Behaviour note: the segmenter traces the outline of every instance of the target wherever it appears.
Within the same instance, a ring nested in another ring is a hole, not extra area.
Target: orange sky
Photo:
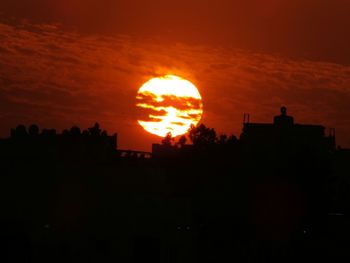
[[[143,150],[150,150],[151,142],[159,142],[159,138],[148,134],[137,124],[137,111],[134,106],[137,89],[148,79],[159,74],[177,74],[188,78],[197,85],[203,97],[204,109],[203,122],[221,132],[240,134],[243,112],[251,112],[251,121],[270,122],[281,104],[286,104],[298,123],[314,123],[337,128],[338,144],[350,148],[350,51],[348,47],[350,40],[350,2],[346,0],[276,0],[262,1],[258,0],[186,1],[162,1],[156,0],[140,1],[96,0],[33,0],[1,0],[0,8],[0,136],[7,137],[10,128],[20,123],[28,124],[35,122],[42,127],[62,129],[76,124],[85,129],[97,120],[110,132],[119,132],[119,147]]]

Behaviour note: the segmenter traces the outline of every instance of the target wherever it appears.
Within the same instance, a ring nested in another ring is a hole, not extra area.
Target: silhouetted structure
[[[280,110],[281,111],[281,115],[277,116],[274,117],[274,124],[275,126],[284,127],[289,126],[289,127],[294,125],[294,118],[290,116],[287,115],[287,108],[284,106],[282,106]]]
[[[71,158],[75,159],[84,158],[107,158],[107,155],[111,155],[115,153],[117,149],[117,134],[109,136],[106,131],[101,132],[98,122],[93,127],[81,132],[80,127],[74,126],[69,130],[64,130],[61,134],[57,134],[55,130],[43,129],[41,133],[38,126],[34,124],[28,127],[28,133],[25,125],[20,125],[11,130],[11,138],[0,140],[1,149],[0,150],[0,156],[25,156],[29,157],[38,156]]]
[[[273,123],[251,123],[249,115],[245,114],[244,119],[242,133],[239,140],[233,136],[228,138],[226,135],[216,136],[215,130],[206,127],[202,124],[198,128],[194,128],[190,131],[189,136],[193,144],[185,146],[186,150],[190,152],[193,147],[206,151],[223,150],[222,145],[239,145],[242,153],[267,155],[286,154],[286,156],[301,154],[326,154],[335,151],[336,147],[335,138],[335,132],[333,129],[327,137],[325,131],[325,127],[320,125],[300,124],[295,124],[293,116],[287,116],[287,108],[283,106],[281,109],[281,115],[275,116]],[[165,143],[152,145],[152,153],[155,158],[174,158],[183,152],[182,147],[176,147],[182,144],[172,145],[168,138]],[[229,152],[224,153],[229,155]]]
[[[315,125],[295,124],[293,117],[287,115],[287,111],[286,107],[281,107],[281,115],[275,116],[273,123],[253,123],[249,122],[249,118],[245,118],[243,125],[243,130],[240,139],[244,150],[250,152],[259,152],[264,154],[275,153],[279,151],[291,154],[296,154],[302,152],[312,153],[316,154],[321,153],[325,153],[330,151],[334,151],[336,147],[335,142],[335,135],[333,132],[328,136],[325,135],[325,126]]]
[[[0,202],[2,214],[0,218],[0,262],[7,262],[153,262],[169,263],[256,262],[311,262],[325,260],[333,262],[335,257],[349,261],[348,248],[342,245],[350,243],[350,222],[347,216],[350,212],[350,181],[349,176],[350,151],[345,149],[335,149],[335,132],[326,137],[324,126],[296,124],[283,107],[280,115],[275,117],[274,122],[265,124],[251,123],[246,115],[240,140],[233,136],[217,135],[214,129],[202,125],[192,128],[188,137],[193,144],[187,144],[184,137],[176,143],[170,135],[160,144],[153,144],[153,153],[117,149],[117,135],[110,136],[97,125],[83,131],[76,126],[59,134],[54,130],[40,130],[35,124],[26,129],[22,124],[11,131],[11,138],[0,140]]]
[[[123,150],[118,150],[118,156],[122,158],[142,159],[148,159],[152,158],[152,153],[148,152],[141,151]]]

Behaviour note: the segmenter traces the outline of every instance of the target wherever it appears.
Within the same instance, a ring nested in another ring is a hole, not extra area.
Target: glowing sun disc
[[[201,95],[195,85],[189,81],[177,76],[171,75],[166,75],[162,77],[153,78],[141,86],[137,94],[137,106],[142,114],[142,115],[138,122],[147,132],[163,137],[170,132],[174,136],[182,135],[186,133],[192,124],[197,125],[201,118],[203,113],[203,107]]]

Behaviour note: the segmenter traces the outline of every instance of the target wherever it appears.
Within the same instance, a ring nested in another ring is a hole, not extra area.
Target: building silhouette
[[[20,126],[13,130],[10,138],[0,140],[0,203],[2,210],[0,221],[0,262],[84,262],[168,263],[257,262],[311,262],[323,259],[331,261],[336,257],[349,260],[347,245],[350,241],[350,225],[346,215],[350,213],[349,168],[350,150],[335,148],[335,134],[326,135],[324,126],[298,124],[282,107],[281,114],[275,117],[271,123],[252,123],[246,114],[240,138],[215,138],[213,130],[202,126],[205,138],[198,138],[199,145],[168,143],[154,144],[152,157],[146,152],[129,151],[117,149],[117,134],[110,136],[96,124],[92,128],[82,131],[77,126],[58,134],[53,130],[41,130],[35,124],[30,127]]]
[[[331,130],[330,134],[326,135],[324,126],[319,125],[301,124],[294,123],[294,118],[287,115],[287,108],[283,106],[281,109],[281,114],[274,117],[273,123],[251,123],[249,115],[244,115],[243,129],[240,138],[244,151],[253,153],[258,152],[266,154],[270,153],[283,152],[296,154],[301,152],[310,154],[325,153],[336,150],[335,134],[334,130]]]
[[[274,117],[272,123],[256,123],[250,122],[250,114],[244,114],[244,118],[242,132],[237,142],[240,146],[241,153],[268,155],[270,154],[274,155],[284,153],[289,155],[298,154],[326,154],[336,150],[336,145],[335,130],[331,129],[329,134],[326,136],[326,128],[320,125],[302,124],[294,123],[294,117],[287,115],[287,108],[283,106],[281,109],[281,114]],[[152,155],[156,158],[173,158],[185,153],[191,152],[193,145],[185,145],[185,147],[178,147],[178,145],[164,144],[152,144]]]

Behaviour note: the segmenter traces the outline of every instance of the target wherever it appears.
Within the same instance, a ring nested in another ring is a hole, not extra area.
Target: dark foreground
[[[333,262],[338,259],[350,259],[349,251],[350,237],[349,203],[347,154],[339,152],[317,158],[281,157],[243,155],[239,150],[220,153],[212,149],[213,153],[193,152],[172,158],[156,159],[105,157],[82,158],[74,155],[55,157],[40,154],[29,156],[1,158],[0,194],[1,209],[0,252],[1,262],[226,262],[312,262],[325,259]]]
[[[192,146],[183,144],[173,145],[171,138],[165,139],[162,145],[153,145],[153,158],[145,158],[144,154],[116,151],[117,135],[109,136],[100,130],[98,125],[81,133],[77,126],[57,136],[53,130],[42,131],[40,135],[36,126],[30,127],[28,135],[23,125],[12,131],[11,139],[0,140],[0,262],[142,262],[163,263],[282,262],[350,261],[350,168],[350,150],[335,149],[335,135],[326,136],[322,126],[294,124],[293,118],[286,115],[285,109],[280,116],[275,117],[273,124],[258,124],[244,123],[243,132],[239,139],[232,137],[217,137],[214,130],[201,126],[190,131]]]

